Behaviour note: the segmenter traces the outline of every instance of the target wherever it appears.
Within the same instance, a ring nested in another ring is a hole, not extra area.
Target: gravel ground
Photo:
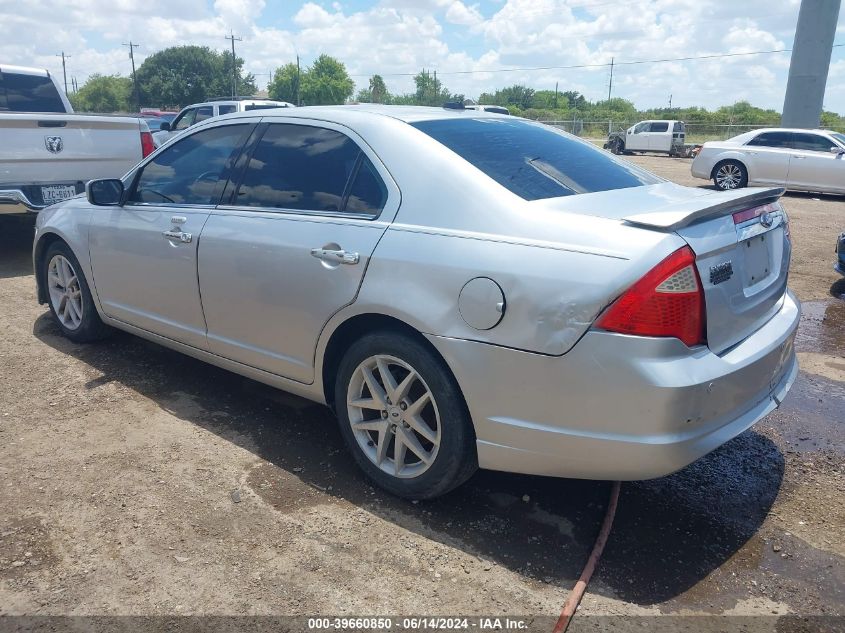
[[[201,615],[483,614],[556,617],[590,550],[604,512],[610,484],[481,472],[456,492],[434,502],[407,503],[372,488],[354,468],[328,410],[122,333],[98,345],[75,345],[61,337],[45,308],[36,303],[30,259],[31,222],[0,218],[0,615]],[[845,228],[845,199],[791,194],[785,197],[795,243],[791,285],[805,304],[798,343],[802,372],[783,406],[751,430],[677,474],[659,480],[624,484],[615,527],[573,629],[593,629],[608,623],[598,616],[727,614],[769,616],[752,620],[775,631],[806,620],[776,620],[773,615],[845,616],[845,516],[842,424],[845,419],[845,285],[832,270],[834,237]],[[631,160],[681,184],[707,186],[689,177],[689,160],[635,156]],[[23,626],[22,621],[0,618],[0,629]]]

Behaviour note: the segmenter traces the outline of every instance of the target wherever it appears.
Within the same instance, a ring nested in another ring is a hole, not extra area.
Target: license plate
[[[75,185],[50,185],[50,186],[41,186],[42,200],[45,205],[53,204],[72,197],[76,195],[76,189]]]
[[[745,259],[746,287],[753,286],[768,277],[771,272],[772,265],[770,260],[769,243],[771,238],[768,232],[749,239],[744,242]]]

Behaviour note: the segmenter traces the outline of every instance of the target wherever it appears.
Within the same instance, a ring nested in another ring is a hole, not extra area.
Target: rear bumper
[[[71,182],[49,183],[41,183],[37,185],[0,184],[0,215],[9,214],[36,213],[50,205],[45,204],[41,197],[41,185],[70,185],[75,187],[77,194],[84,192],[84,183],[79,181]]]
[[[560,357],[550,357],[466,341],[429,337],[449,363],[462,387],[475,426],[480,467],[529,474],[592,479],[634,480],[654,478],[675,472],[739,434],[779,405],[792,385],[798,370],[793,344],[801,309],[791,293],[786,293],[781,309],[768,323],[721,357],[702,347],[690,350],[678,340],[628,336],[598,331],[589,331],[571,351]]]
[[[693,177],[710,180],[713,166],[711,161],[702,159],[700,152],[694,159],[691,166],[691,174]]]

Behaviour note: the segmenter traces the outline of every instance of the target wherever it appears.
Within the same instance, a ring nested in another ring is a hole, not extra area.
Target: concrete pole
[[[841,4],[841,0],[802,0],[799,13],[790,66],[789,75],[781,123],[783,127],[806,128],[816,128],[820,126],[823,103],[834,38]]]

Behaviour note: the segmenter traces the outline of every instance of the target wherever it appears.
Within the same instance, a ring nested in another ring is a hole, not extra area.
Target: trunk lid
[[[719,192],[662,183],[625,190],[629,197],[620,205],[619,190],[571,197],[554,201],[555,208],[565,211],[621,220],[631,225],[662,232],[674,232],[687,242],[696,254],[696,265],[705,294],[707,339],[709,348],[715,353],[722,353],[743,340],[769,320],[781,306],[786,288],[791,250],[787,232],[787,217],[778,199],[785,191],[781,188],[749,188],[727,192]]]
[[[707,339],[708,345],[713,352],[721,353],[743,340],[768,321],[780,308],[786,290],[791,247],[788,237],[787,217],[779,201],[784,189],[748,189],[730,193],[713,205],[701,207],[699,199],[675,205],[671,208],[625,217],[629,223],[662,230],[673,230],[687,242],[696,254],[696,264],[705,294]]]

